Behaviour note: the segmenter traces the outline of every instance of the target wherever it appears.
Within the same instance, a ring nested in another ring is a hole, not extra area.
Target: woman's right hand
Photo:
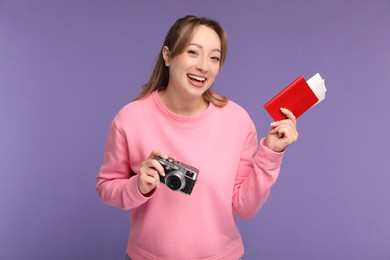
[[[138,179],[138,188],[141,193],[145,196],[150,196],[156,187],[158,187],[160,183],[160,175],[165,176],[164,170],[160,163],[154,157],[159,156],[165,159],[169,158],[167,155],[157,150],[153,150],[147,159],[141,163],[140,172]]]

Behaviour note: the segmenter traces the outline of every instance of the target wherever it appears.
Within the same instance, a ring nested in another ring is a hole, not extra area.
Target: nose
[[[198,70],[202,72],[208,72],[209,68],[208,59],[205,57],[201,57],[198,59],[197,68]]]

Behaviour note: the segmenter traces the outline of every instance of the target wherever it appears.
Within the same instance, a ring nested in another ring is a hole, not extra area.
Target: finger
[[[150,177],[155,179],[159,179],[160,174],[159,173],[156,169],[152,168],[146,168],[144,166],[141,170],[140,174],[142,177],[143,178]]]
[[[285,136],[292,137],[297,136],[297,132],[294,127],[291,127],[291,126],[287,124],[284,124],[277,127],[276,127],[270,131],[270,134],[276,134],[280,137],[284,135]]]
[[[272,127],[269,132],[270,134],[274,134],[278,132],[282,129],[283,129],[287,132],[297,132],[295,125],[287,123],[283,123],[285,124],[280,124]]]
[[[275,121],[270,124],[272,128],[273,127],[279,126],[284,124],[288,124],[295,127],[296,123],[297,122],[292,120],[294,119],[282,119],[284,120]]]
[[[140,176],[139,180],[138,181],[138,185],[139,189],[142,194],[146,194],[150,192],[152,190],[158,187],[160,182],[154,178],[149,176]]]
[[[271,133],[274,133],[280,130],[281,129],[285,129],[286,134],[287,133],[291,133],[293,135],[298,135],[298,133],[296,125],[291,119],[286,119],[288,120],[279,121],[277,125],[276,123],[272,129],[271,128]]]
[[[292,130],[287,127],[281,127],[276,133],[278,137],[284,140],[287,144],[291,144],[295,142],[297,140],[298,136],[297,132]]]
[[[143,178],[144,183],[151,185],[158,186],[159,182],[160,184],[159,177],[156,178],[156,176],[145,175]]]
[[[290,131],[293,127],[287,123],[282,123],[284,124],[279,124],[275,126],[271,129],[270,133],[273,134],[277,133],[283,130],[284,132],[286,131]]]
[[[148,159],[143,163],[141,171],[148,175],[154,175],[159,174],[163,176],[165,176],[164,168],[162,166],[156,159]]]
[[[296,119],[294,122],[294,119],[286,119],[284,120],[276,121],[272,123],[271,124],[271,130],[275,129],[277,127],[282,127],[287,126],[292,129],[296,129]]]
[[[155,159],[151,160],[153,161],[153,167],[156,171],[157,169],[158,174],[162,175],[160,176],[165,176],[165,172],[163,166]]]
[[[278,128],[277,134],[279,138],[286,138],[287,136],[286,131],[287,133],[287,129],[285,128],[280,128],[279,130]]]
[[[166,159],[169,157],[166,154],[159,150],[153,150],[150,154],[148,158],[149,159],[153,159],[158,156],[162,158]]]
[[[145,175],[155,177],[153,176],[158,176],[159,174],[159,173],[156,169],[152,168],[146,168],[142,173]]]
[[[296,121],[296,118],[293,113],[289,110],[285,108],[282,108],[280,109],[283,114],[286,115],[287,118],[292,120],[295,124]]]

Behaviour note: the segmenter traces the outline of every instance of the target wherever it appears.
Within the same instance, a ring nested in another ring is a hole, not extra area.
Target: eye
[[[187,52],[191,55],[198,55],[198,53],[194,50],[188,50]]]
[[[216,56],[212,56],[211,59],[213,62],[218,62],[219,64],[220,60],[220,57]]]

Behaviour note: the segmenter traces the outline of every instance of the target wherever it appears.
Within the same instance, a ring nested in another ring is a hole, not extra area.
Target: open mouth
[[[198,82],[203,83],[207,80],[207,78],[193,75],[189,74],[186,75],[192,80],[194,80]]]

